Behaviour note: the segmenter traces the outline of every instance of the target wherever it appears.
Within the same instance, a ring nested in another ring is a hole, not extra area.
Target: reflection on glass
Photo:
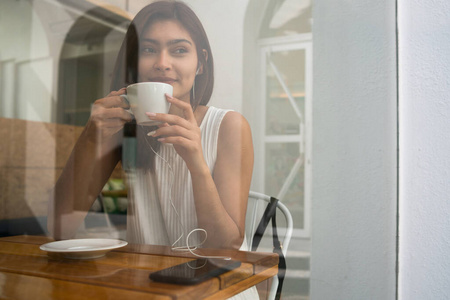
[[[117,16],[117,22],[123,25],[114,29],[111,28],[111,24],[102,24],[95,22],[84,16],[80,16],[71,27],[64,40],[62,47],[59,64],[58,77],[58,88],[59,100],[57,104],[57,122],[60,123],[80,126],[84,126],[89,118],[91,109],[91,105],[95,99],[99,99],[105,96],[110,92],[109,89],[112,71],[120,46],[124,37],[124,28],[128,21]]]

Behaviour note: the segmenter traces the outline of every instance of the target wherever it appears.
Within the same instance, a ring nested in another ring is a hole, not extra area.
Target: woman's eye
[[[150,47],[143,47],[141,50],[141,52],[146,53],[154,53],[156,52],[155,49],[154,49]]]
[[[173,51],[177,54],[183,54],[189,52],[184,48],[178,48]]]

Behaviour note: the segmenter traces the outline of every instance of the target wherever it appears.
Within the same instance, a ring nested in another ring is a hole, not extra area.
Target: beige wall
[[[79,127],[14,119],[0,118],[0,161],[0,219],[7,219],[37,216],[45,216],[47,212],[47,204],[49,193],[66,162],[77,139],[83,128]]]

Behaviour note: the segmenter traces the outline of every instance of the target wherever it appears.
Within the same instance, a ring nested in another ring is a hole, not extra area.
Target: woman
[[[232,248],[246,250],[244,239],[245,215],[253,165],[253,149],[250,128],[245,119],[238,113],[206,106],[211,96],[213,84],[213,58],[206,34],[196,15],[184,4],[179,2],[159,1],[146,6],[134,19],[127,33],[116,63],[111,94],[94,102],[89,121],[76,144],[67,164],[55,187],[54,198],[49,204],[49,231],[58,239],[72,237],[120,159],[124,125],[134,119],[128,111],[129,105],[122,95],[126,93],[125,86],[132,83],[150,81],[164,82],[173,85],[173,97],[167,96],[167,101],[171,103],[169,114],[156,114],[148,112],[149,119],[160,121],[162,125],[152,129],[138,127],[138,168],[136,179],[131,188],[127,232],[127,239],[131,242],[185,246],[187,235],[198,227],[208,234],[203,246],[218,248]],[[202,237],[197,237],[190,244],[199,244]]]

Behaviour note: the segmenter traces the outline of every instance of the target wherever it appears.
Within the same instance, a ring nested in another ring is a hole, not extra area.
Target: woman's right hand
[[[117,91],[113,91],[103,98],[96,100],[92,107],[90,117],[86,127],[90,140],[95,141],[98,139],[101,141],[108,141],[123,129],[125,123],[132,121],[132,114],[127,109],[131,108],[128,102],[120,95],[125,95],[126,89],[123,88]]]

